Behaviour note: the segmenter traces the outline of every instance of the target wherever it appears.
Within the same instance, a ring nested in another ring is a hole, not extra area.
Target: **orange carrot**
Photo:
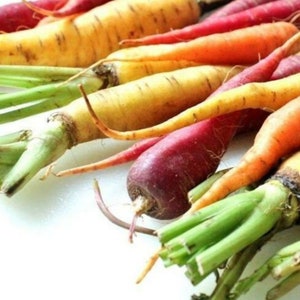
[[[281,159],[296,150],[300,148],[300,136],[298,133],[300,129],[299,114],[300,116],[300,97],[297,97],[269,116],[263,124],[256,136],[253,145],[243,156],[239,164],[230,170],[214,183],[210,189],[192,205],[188,213],[196,211],[203,207],[207,206],[225,197],[239,188],[261,180]]]
[[[268,23],[235,30],[229,32],[212,34],[208,36],[196,38],[190,41],[171,44],[160,44],[156,45],[140,46],[118,50],[107,56],[104,60],[124,60],[131,61],[154,60],[190,60],[210,64],[251,64],[256,62],[261,58],[266,56],[276,48],[283,44],[285,41],[298,32],[297,26],[287,22],[275,22],[273,23]]]

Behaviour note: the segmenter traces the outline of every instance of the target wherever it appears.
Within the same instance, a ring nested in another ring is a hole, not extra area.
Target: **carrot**
[[[227,82],[216,91],[217,95],[210,95],[210,99],[200,103],[190,108],[167,121],[152,127],[132,131],[122,132],[109,128],[105,123],[100,120],[97,121],[97,127],[108,136],[113,138],[130,140],[151,137],[166,134],[177,129],[190,125],[198,121],[249,108],[258,108],[272,111],[277,109],[300,94],[300,85],[297,84],[300,74],[298,73],[279,80],[274,80],[266,82],[257,82],[258,81],[265,81],[265,72],[271,72],[270,77],[274,71],[282,58],[296,52],[297,53],[300,46],[299,40],[300,34],[298,33],[264,59],[255,65],[248,68],[238,76]],[[256,77],[255,83],[250,81],[248,77],[253,75],[254,72]],[[219,92],[223,89],[223,93]]]
[[[180,29],[170,31],[160,34],[149,35],[138,39],[128,39],[121,42],[124,45],[128,45],[133,46],[137,45],[170,44],[183,41],[188,41],[202,36],[206,36],[211,34],[231,31],[236,29],[248,27],[255,25],[277,21],[289,21],[293,16],[296,13],[300,10],[300,4],[298,0],[278,0],[278,1],[262,4],[254,7],[228,16],[216,18],[202,22],[201,21],[195,24],[190,25]]]
[[[64,5],[56,8],[48,10],[35,5],[35,4],[31,3],[26,0],[22,0],[22,2],[26,5],[33,11],[40,14],[45,16],[49,16],[57,18],[60,18],[73,15],[76,14],[86,12],[98,6],[100,6],[110,1],[111,0],[70,0],[64,1]]]
[[[143,152],[151,147],[164,137],[156,137],[153,138],[142,140],[136,143],[132,146],[125,150],[112,156],[95,163],[93,163],[79,167],[61,171],[54,175],[60,177],[85,173],[87,172],[99,170],[129,162],[134,160],[138,158]]]
[[[208,16],[206,17],[204,21],[207,21],[213,19],[218,19],[218,18],[234,14],[235,13],[241,12],[249,9],[266,3],[278,1],[276,0],[233,0],[219,9],[215,11]]]
[[[43,17],[43,15],[37,13],[32,10],[22,2],[15,3],[11,3],[0,6],[0,32],[7,33],[18,31],[35,27]],[[61,7],[67,0],[37,0],[30,2],[34,6],[49,10]]]
[[[99,64],[103,61],[116,61],[120,60],[131,61],[158,60],[158,61],[169,60],[189,60],[209,64],[252,64],[258,61],[258,59],[266,56],[298,32],[297,27],[290,23],[286,22],[273,22],[234,30],[230,32],[213,34],[206,36],[197,38],[187,42],[181,42],[172,44],[150,45],[131,47],[119,50],[112,53],[98,63]]]
[[[193,204],[189,212],[195,211],[199,209],[223,198],[240,187],[248,185],[261,179],[279,162],[281,158],[289,154],[299,148],[300,144],[300,139],[297,134],[292,133],[298,132],[300,124],[298,120],[300,109],[300,96],[286,104],[281,108],[271,114],[266,120],[257,134],[253,145],[245,154],[242,158],[240,163],[215,182],[209,190]]]
[[[298,54],[296,55],[292,55],[288,57],[283,59],[280,63],[278,67],[274,72],[272,75],[271,79],[274,80],[288,76],[300,72],[300,55]]]
[[[179,28],[195,22],[199,19],[201,12],[197,3],[195,0],[182,0],[178,1],[172,0],[161,1],[157,0],[150,1],[138,0],[127,0],[122,1],[111,1],[107,3],[78,16],[63,18],[62,20],[27,30],[0,35],[0,64],[29,65],[43,65],[79,67],[86,67],[105,57],[110,53],[120,48],[119,41],[126,38],[142,36],[157,32],[163,32],[169,30],[169,28]]]
[[[118,86],[104,89],[89,95],[91,104],[99,117],[104,119],[110,126],[120,130],[135,129],[154,125],[163,121],[204,99],[210,94],[228,78],[239,72],[243,68],[220,67],[214,66],[197,66],[165,73],[156,74]],[[79,98],[68,105],[56,111],[56,113],[50,116],[47,125],[41,127],[41,132],[34,133],[37,138],[29,139],[27,147],[21,157],[16,155],[14,163],[10,166],[11,170],[2,174],[5,178],[1,187],[3,193],[11,195],[24,185],[42,168],[52,163],[68,149],[80,143],[106,137],[95,125],[84,100]],[[163,90],[164,96],[160,97]],[[3,157],[7,154],[4,150]]]
[[[113,86],[121,84],[154,74],[162,72],[171,71],[188,67],[200,65],[199,63],[191,61],[181,60],[171,60],[169,61],[141,61],[137,62],[133,61],[129,62],[125,61],[121,61],[105,62],[97,66],[93,69],[96,74],[103,80],[105,86]]]

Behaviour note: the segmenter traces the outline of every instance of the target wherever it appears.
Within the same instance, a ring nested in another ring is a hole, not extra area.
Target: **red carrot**
[[[180,29],[169,31],[165,33],[151,35],[136,39],[131,39],[123,40],[121,44],[132,45],[168,44],[184,41],[188,41],[198,37],[210,35],[210,34],[226,32],[241,28],[249,27],[254,25],[258,25],[262,23],[270,23],[270,22],[283,20],[288,21],[294,14],[300,10],[300,4],[299,0],[277,0],[277,1],[259,5],[254,7],[228,16],[215,18],[194,24]]]
[[[22,2],[12,3],[0,6],[0,32],[4,32],[8,33],[35,27],[44,16],[35,12]],[[64,5],[68,0],[39,0],[30,2],[29,3],[37,7],[49,10],[58,9]]]
[[[132,146],[127,149],[112,156],[95,163],[74,168],[58,172],[56,176],[60,177],[65,176],[80,174],[92,171],[100,170],[106,168],[118,165],[123,163],[127,163],[136,159],[140,156],[143,152],[151,147],[164,137],[156,137],[153,138],[142,140],[136,143]]]
[[[104,4],[112,0],[70,0],[64,1],[65,3],[64,5],[55,9],[47,10],[49,9],[44,9],[35,5],[24,0],[23,0],[27,5],[30,8],[38,13],[45,16],[49,16],[57,18],[65,17],[84,12],[91,10],[91,9]]]
[[[209,15],[204,21],[207,21],[211,19],[216,19],[236,13],[244,11],[257,6],[263,4],[271,2],[275,2],[277,0],[234,0],[219,9]]]
[[[274,72],[272,75],[271,80],[274,80],[286,77],[287,76],[298,73],[300,72],[300,55],[298,54],[296,55],[292,55],[283,59],[280,63],[278,67]]]

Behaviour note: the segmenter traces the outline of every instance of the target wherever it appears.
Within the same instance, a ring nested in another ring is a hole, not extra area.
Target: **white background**
[[[192,287],[180,268],[175,267],[165,269],[159,261],[141,284],[135,284],[135,280],[150,256],[160,245],[154,237],[139,234],[135,236],[133,244],[129,244],[127,231],[114,225],[103,216],[96,205],[93,190],[93,178],[99,180],[104,198],[111,210],[119,217],[129,222],[131,217],[130,203],[126,190],[126,173],[130,164],[98,172],[58,179],[51,175],[45,182],[40,180],[43,170],[21,191],[11,198],[0,195],[0,299],[10,300],[25,299],[37,300],[60,299],[112,300],[127,299],[135,300],[139,299],[148,300],[158,299],[189,300],[193,293],[213,291],[214,279],[213,275],[196,287]],[[68,151],[58,162],[55,169],[60,170],[96,161],[127,147],[131,143],[107,140],[91,142]],[[252,143],[253,135],[246,135],[235,140],[222,161],[222,166],[227,167],[234,165]],[[251,270],[277,249],[296,238],[296,230],[289,230],[277,236],[262,252],[250,266]],[[45,120],[45,114],[35,118],[0,126],[0,134],[32,127]],[[254,288],[250,293],[240,299],[244,300],[264,299],[264,293],[273,282],[269,279]],[[155,227],[163,225],[145,217],[140,224]],[[283,299],[297,299],[298,288]],[[0,0],[0,4],[11,2]]]

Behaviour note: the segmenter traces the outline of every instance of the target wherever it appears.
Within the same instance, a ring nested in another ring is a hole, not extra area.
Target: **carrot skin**
[[[0,64],[13,65],[42,65],[78,67],[87,67],[105,57],[110,53],[122,47],[119,43],[122,39],[147,35],[156,32],[163,32],[169,30],[170,27],[177,28],[182,27],[197,21],[201,12],[198,5],[195,0],[180,1],[170,0],[163,1],[155,0],[151,1],[137,0],[124,0],[120,1],[111,1],[87,12],[74,17],[62,18],[61,20],[23,31],[14,32],[0,35]],[[74,49],[76,49],[76,55],[74,55]]]
[[[56,174],[56,176],[60,177],[78,174],[82,174],[88,172],[95,171],[111,167],[122,164],[127,163],[136,159],[145,151],[152,147],[155,144],[164,137],[156,137],[154,138],[146,139],[135,143],[135,144],[127,149],[120,152],[112,156],[94,163],[75,168],[70,169],[61,171]]]
[[[257,62],[260,58],[264,58],[294,35],[299,32],[298,28],[292,24],[287,22],[273,22],[234,30],[230,32],[213,34],[206,36],[197,38],[187,42],[182,42],[171,44],[149,45],[125,48],[114,52],[107,56],[103,61],[110,61],[119,60],[132,61],[155,60],[161,61],[166,60],[189,60],[209,64],[228,64],[232,65],[239,64],[252,64]]]
[[[288,19],[292,17],[294,13],[300,10],[300,4],[298,0],[278,0],[273,3],[266,3],[244,11],[224,17],[208,20],[187,26],[181,29],[174,30],[164,33],[151,35],[136,39],[131,39],[122,41],[122,45],[142,45],[165,44],[170,44],[178,42],[187,41],[200,37],[216,33],[221,33],[260,24],[283,20],[288,21]]]
[[[221,17],[232,15],[232,14],[247,10],[256,6],[271,2],[274,2],[278,0],[254,0],[256,1],[250,0],[233,0],[208,16],[204,21],[205,22],[212,19],[217,19]]]
[[[300,56],[299,54],[297,55],[292,55],[283,59],[282,60],[279,64],[278,68],[275,70],[271,77],[271,80],[274,80],[286,77],[300,72]]]
[[[190,205],[187,198],[187,192],[198,183],[202,181],[215,171],[223,154],[236,131],[237,127],[231,124],[237,124],[240,117],[238,113],[231,115],[223,116],[219,118],[207,120],[173,132],[168,135],[160,141],[140,155],[130,168],[127,177],[127,187],[130,198],[135,201],[141,197],[146,204],[141,210],[136,213],[139,215],[144,214],[157,219],[172,219],[181,215],[189,209]]]
[[[79,13],[86,12],[98,6],[100,6],[112,0],[68,0],[65,5],[58,9],[54,10],[51,12],[51,16],[56,17],[63,17],[68,16]]]
[[[194,203],[189,212],[193,212],[203,207],[211,204],[225,197],[230,193],[241,187],[246,186],[263,178],[275,165],[279,163],[282,158],[299,149],[300,145],[300,135],[293,133],[299,132],[300,128],[299,116],[300,112],[300,97],[297,97],[270,115],[263,124],[256,136],[252,146],[241,159],[240,163],[230,170],[214,183],[210,189],[199,199]]]
[[[0,32],[9,33],[30,28],[34,28],[44,16],[40,14],[38,14],[33,11],[26,5],[22,1],[17,3],[11,3],[1,6],[0,11]],[[55,0],[37,0],[30,2],[31,4],[44,9],[51,10],[58,8],[68,0],[63,0],[59,1]]]

